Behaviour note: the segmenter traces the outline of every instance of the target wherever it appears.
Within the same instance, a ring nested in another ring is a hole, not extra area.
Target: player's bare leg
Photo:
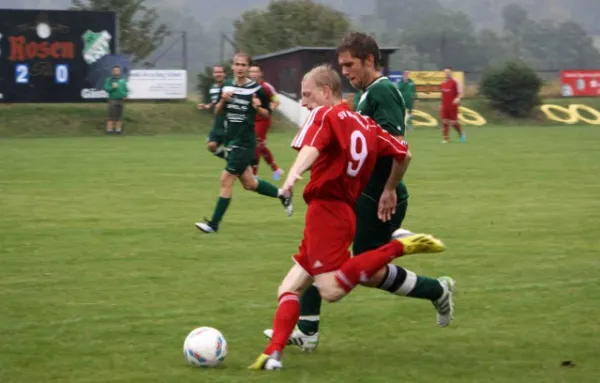
[[[122,132],[122,121],[120,120],[116,121],[115,122],[115,132],[119,134]]]
[[[107,120],[106,127],[106,132],[109,133],[113,133],[113,121],[111,120]]]

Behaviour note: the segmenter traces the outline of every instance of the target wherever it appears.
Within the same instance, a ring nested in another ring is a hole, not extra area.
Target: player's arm
[[[292,142],[291,146],[300,151],[294,163],[290,169],[282,190],[286,191],[290,191],[297,181],[300,180],[303,173],[310,169],[319,156],[321,151],[325,150],[331,139],[331,129],[330,122],[325,118],[326,115],[323,106],[312,111],[304,125]]]
[[[270,116],[271,111],[270,106],[270,102],[269,98],[267,94],[262,87],[253,95],[252,101],[252,105],[260,115],[266,118]]]
[[[270,100],[270,107],[271,113],[276,110],[276,109],[280,104],[280,102],[276,91],[274,87],[270,84],[265,82],[266,87],[270,90],[269,91],[268,95]]]
[[[456,106],[457,105],[460,103],[461,99],[463,96],[463,86],[456,80],[454,80],[456,85],[457,93],[457,95],[453,102]]]
[[[229,100],[230,96],[223,93],[223,87],[221,87],[218,94],[217,99],[214,106],[215,114],[222,114],[224,110],[224,106],[227,101]]]
[[[378,157],[392,156],[394,159],[391,172],[385,185],[385,189],[389,191],[395,190],[397,186],[402,180],[407,170],[411,160],[411,154],[408,148],[406,141],[398,139],[382,129],[378,128]]]

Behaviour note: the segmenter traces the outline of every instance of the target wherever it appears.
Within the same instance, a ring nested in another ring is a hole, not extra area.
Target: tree
[[[349,30],[350,22],[344,14],[324,5],[318,4],[310,0],[281,0],[272,1],[265,11],[253,10],[244,12],[240,18],[234,22],[234,40],[240,49],[252,55],[264,54],[296,46],[335,46]]]
[[[521,118],[529,116],[535,107],[540,104],[539,92],[542,85],[542,81],[533,69],[524,63],[523,62],[509,62],[502,66],[489,68],[484,74],[480,86],[480,91],[494,109],[514,117]]]
[[[445,10],[440,3],[439,0],[420,0],[416,1],[412,0],[376,0],[375,5],[375,14],[377,18],[384,21],[386,26],[387,30],[393,32],[397,31],[420,15],[434,11],[439,12]]]
[[[430,11],[416,18],[404,28],[400,42],[414,46],[419,54],[430,57],[439,68],[447,65],[465,70],[479,68],[484,61],[481,56],[475,31],[472,22],[463,12],[435,11]]]
[[[164,24],[159,24],[158,21],[159,16],[156,10],[145,5],[146,0],[72,0],[72,5],[71,9],[78,10],[115,11],[118,17],[119,43],[120,53],[128,57],[132,63],[139,63],[148,57],[159,47],[163,44],[165,38],[170,35],[169,28]]]

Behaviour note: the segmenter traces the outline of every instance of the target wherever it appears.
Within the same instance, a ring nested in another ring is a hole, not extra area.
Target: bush
[[[493,108],[512,117],[523,118],[531,115],[534,108],[540,104],[539,92],[542,86],[542,81],[535,71],[525,64],[520,62],[509,62],[502,66],[489,69],[484,74],[480,86],[480,92],[486,98]]]
[[[198,74],[197,77],[197,90],[202,98],[202,102],[206,103],[209,99],[209,91],[214,81],[212,74],[213,66],[206,66],[205,71]],[[227,78],[231,78],[232,75],[231,64],[227,63],[222,65],[224,66]]]

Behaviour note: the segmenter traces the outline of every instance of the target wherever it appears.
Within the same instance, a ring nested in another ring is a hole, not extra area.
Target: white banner
[[[187,70],[131,70],[127,84],[128,88],[128,99],[144,99],[155,100],[178,99],[185,99],[187,96]],[[84,99],[106,99],[109,95],[102,89],[85,88],[81,90],[81,97]]]
[[[187,96],[187,70],[131,70],[128,81],[128,87],[129,91],[128,98],[133,99],[185,99]]]

